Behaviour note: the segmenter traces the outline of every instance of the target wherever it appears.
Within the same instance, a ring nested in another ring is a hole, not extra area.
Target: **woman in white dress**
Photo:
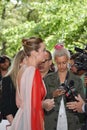
[[[16,97],[16,102],[19,109],[14,119],[10,128],[10,130],[44,130],[44,113],[43,109],[44,107],[48,110],[52,109],[54,106],[54,102],[52,98],[50,101],[50,105],[48,105],[46,108],[46,103],[48,104],[47,102],[44,101],[45,96],[46,94],[46,90],[39,71],[37,68],[37,67],[39,63],[44,61],[45,53],[45,45],[42,40],[43,39],[33,37],[29,39],[24,39],[23,42],[24,51],[25,55],[25,63],[21,68],[17,76],[17,83],[18,87]]]

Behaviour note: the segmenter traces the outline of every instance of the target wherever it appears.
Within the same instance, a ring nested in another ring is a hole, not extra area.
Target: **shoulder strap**
[[[66,77],[64,84],[67,85],[69,75],[69,71],[68,70]]]

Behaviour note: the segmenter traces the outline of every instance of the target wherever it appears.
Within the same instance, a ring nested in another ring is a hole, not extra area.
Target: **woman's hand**
[[[55,104],[54,99],[46,99],[42,101],[42,107],[47,111],[49,111],[54,108],[52,107],[55,107]]]
[[[53,97],[57,97],[63,95],[65,92],[65,90],[61,89],[57,89],[53,91]]]

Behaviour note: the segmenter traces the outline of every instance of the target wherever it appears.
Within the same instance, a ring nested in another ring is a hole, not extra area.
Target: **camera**
[[[69,84],[64,84],[66,83],[61,84],[60,88],[63,88],[65,91],[66,102],[75,101],[76,101],[75,96],[79,95],[78,94],[74,86],[74,81],[72,79]]]
[[[0,63],[4,63],[5,62],[5,58],[0,56]]]
[[[77,58],[76,56],[75,63],[76,68],[77,66],[78,71],[82,70],[86,70],[87,72],[87,45],[85,49],[81,49],[76,47],[75,48],[76,51],[80,52],[79,56]]]

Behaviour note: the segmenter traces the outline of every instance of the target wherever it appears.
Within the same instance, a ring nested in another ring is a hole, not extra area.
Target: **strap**
[[[67,73],[64,84],[67,85],[69,75],[69,71],[67,71]]]

